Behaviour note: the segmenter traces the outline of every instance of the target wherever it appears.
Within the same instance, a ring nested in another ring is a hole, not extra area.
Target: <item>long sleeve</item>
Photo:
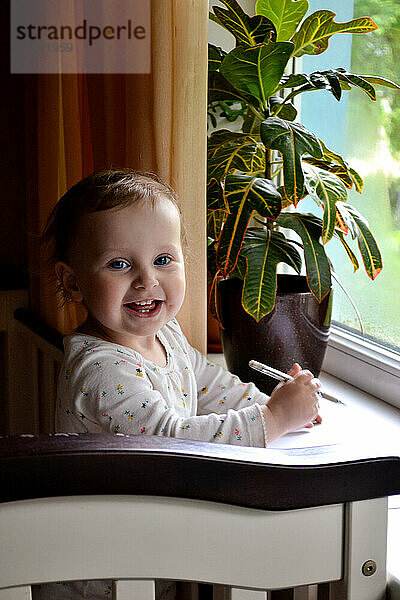
[[[83,339],[78,341],[82,347],[69,352],[60,376],[57,412],[57,431],[101,432],[108,431],[115,433],[160,435],[204,441],[252,446],[265,446],[264,422],[259,408],[256,404],[244,405],[238,410],[229,409],[224,413],[197,414],[197,387],[190,359],[179,338],[169,343],[175,354],[175,363],[164,369],[148,362],[126,348],[100,341],[96,343]],[[181,359],[186,361],[184,367]]]
[[[264,405],[268,402],[269,397],[258,389],[252,382],[244,383],[239,378],[220,366],[210,361],[203,355],[195,349],[191,348],[190,353],[190,357],[193,367],[198,387],[198,403],[197,414],[207,414],[211,412],[221,413],[229,409],[239,410],[254,404]]]

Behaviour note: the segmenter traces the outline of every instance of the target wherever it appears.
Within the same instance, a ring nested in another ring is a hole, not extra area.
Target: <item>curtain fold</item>
[[[74,183],[95,170],[113,167],[127,167],[156,172],[176,189],[182,206],[192,256],[187,259],[187,297],[178,317],[190,342],[202,351],[206,349],[206,237],[205,230],[207,43],[208,0],[151,0],[152,74],[111,74],[41,75],[27,78],[26,104],[29,109],[27,140],[30,151],[35,147],[36,155],[27,160],[28,193],[27,198],[28,253],[31,276],[30,302],[32,310],[62,334],[67,334],[84,319],[84,309],[71,305],[58,309],[54,288],[47,284],[46,275],[40,268],[38,237],[56,201]]]

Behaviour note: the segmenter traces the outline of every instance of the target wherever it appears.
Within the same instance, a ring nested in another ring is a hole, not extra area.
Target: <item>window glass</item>
[[[342,154],[364,179],[364,190],[361,195],[353,190],[349,191],[349,202],[358,208],[368,221],[382,252],[384,268],[373,282],[366,275],[358,249],[348,235],[349,240],[359,259],[360,267],[355,274],[340,242],[333,240],[328,243],[327,250],[340,280],[351,296],[360,311],[366,334],[398,350],[400,346],[400,92],[377,85],[377,102],[372,101],[361,91],[354,88],[349,92],[344,90],[342,100],[338,103],[329,92],[312,92],[301,94],[301,119],[304,125],[319,136],[330,149]],[[310,0],[310,11],[330,8],[337,14],[336,21],[346,21],[355,16],[370,15],[379,27],[376,32],[361,35],[337,34],[331,38],[330,48],[318,57],[304,56],[297,69],[306,73],[332,67],[343,67],[356,74],[376,74],[400,82],[400,3],[396,0],[338,0],[332,1]],[[334,320],[359,331],[361,325],[351,304],[339,287],[335,284]],[[305,198],[301,209],[307,209],[307,201],[315,213],[315,204]]]

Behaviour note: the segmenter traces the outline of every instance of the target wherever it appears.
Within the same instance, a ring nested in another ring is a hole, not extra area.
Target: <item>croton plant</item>
[[[307,16],[308,0],[256,0],[256,16],[247,15],[236,0],[220,0],[225,8],[214,6],[209,18],[233,34],[237,46],[229,53],[213,45],[209,45],[209,113],[215,122],[214,114],[217,106],[229,120],[243,114],[243,124],[240,131],[221,129],[211,132],[208,141],[208,201],[209,271],[213,298],[217,279],[235,276],[243,280],[242,304],[244,309],[258,321],[272,310],[275,304],[278,263],[285,263],[300,274],[304,260],[309,289],[320,303],[331,288],[332,265],[325,251],[326,244],[334,237],[339,239],[355,270],[360,266],[351,241],[357,245],[367,274],[373,280],[382,269],[381,253],[367,222],[357,209],[348,203],[348,189],[353,188],[361,194],[363,186],[362,178],[342,157],[297,121],[297,111],[293,101],[296,96],[311,91],[328,91],[339,102],[343,94],[356,86],[372,100],[376,99],[376,84],[400,90],[397,84],[378,76],[353,74],[339,67],[314,72],[292,74],[293,59],[305,55],[319,55],[327,49],[331,36],[340,33],[364,34],[377,29],[370,17],[355,18],[343,24],[335,20],[336,14],[330,10],[319,10]],[[323,211],[323,218],[299,210],[299,202],[308,195]]]

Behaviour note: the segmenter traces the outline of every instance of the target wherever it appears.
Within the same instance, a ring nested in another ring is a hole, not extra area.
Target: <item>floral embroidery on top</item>
[[[97,360],[94,364],[94,365],[99,371],[102,368],[101,363],[98,361]]]
[[[143,377],[142,364],[138,363],[138,367],[136,369],[135,375],[138,377]]]
[[[82,387],[81,386],[80,391],[83,396],[88,396],[88,393],[84,387]]]
[[[116,361],[113,363],[117,366],[125,366],[127,365],[127,361],[125,360],[119,360],[121,361]]]
[[[124,414],[126,415],[129,420],[133,420],[134,418],[134,413],[128,410],[126,410]]]
[[[201,390],[201,392],[204,396],[208,391],[208,387],[204,386],[206,387],[203,387]]]
[[[188,424],[184,425],[179,426],[179,429],[184,430],[186,430],[190,429],[190,425]]]
[[[251,397],[250,397],[249,393],[245,393],[242,398],[242,400],[246,400],[246,398],[249,402],[251,401]]]
[[[219,431],[213,435],[214,440],[215,438],[219,438],[223,437],[223,432]]]
[[[120,395],[124,394],[124,390],[123,388],[124,386],[120,384],[118,384],[115,389]]]
[[[145,406],[151,401],[148,399],[146,399],[142,402],[141,407],[143,408],[147,407]]]
[[[237,440],[240,441],[242,438],[240,432],[238,428],[235,428],[234,432]]]
[[[223,398],[224,399],[219,400],[218,405],[221,406],[225,403],[226,397],[225,395]]]
[[[102,416],[102,417],[106,418],[110,423],[112,420],[112,416],[107,413],[103,413]]]
[[[146,428],[147,427],[143,426],[140,431],[141,434],[145,434],[146,432]]]

